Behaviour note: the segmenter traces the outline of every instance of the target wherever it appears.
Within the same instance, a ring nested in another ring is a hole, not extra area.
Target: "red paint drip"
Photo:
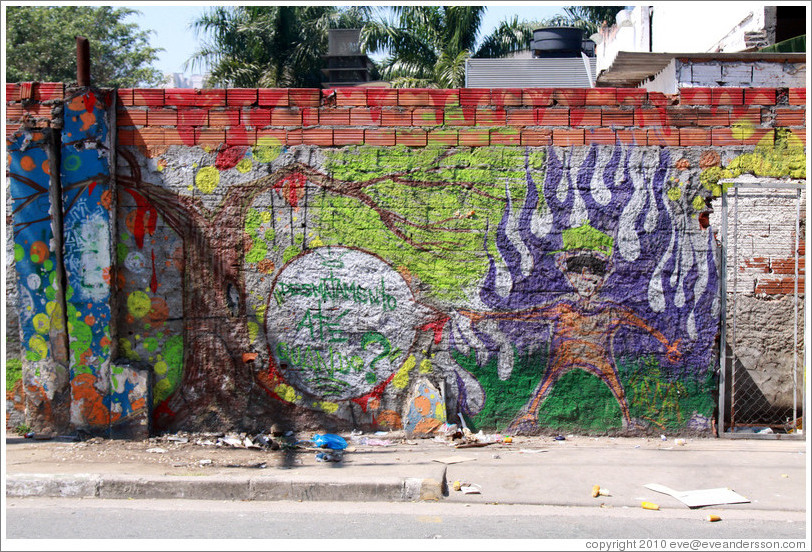
[[[83,100],[86,111],[92,112],[94,107],[97,100],[95,94],[89,91],[83,98]]]
[[[422,331],[434,331],[434,344],[439,344],[442,339],[442,333],[445,325],[448,321],[450,317],[444,317],[435,321],[427,323],[419,328]]]
[[[272,355],[270,354],[268,368],[267,372],[257,374],[261,384],[259,387],[270,397],[277,400],[284,401],[272,388],[276,388],[277,385],[285,381],[279,372],[277,368]]]
[[[152,275],[150,284],[150,288],[152,293],[156,293],[158,287],[158,283],[155,264],[155,257],[154,250],[152,250]]]
[[[289,176],[278,181],[274,185],[274,189],[282,197],[296,210],[298,207],[298,202],[304,190],[306,179],[304,175],[298,172],[292,174]]]
[[[92,195],[97,183],[98,182],[94,181],[89,185],[89,195]]]
[[[136,202],[137,207],[136,214],[133,226],[133,232],[136,244],[139,249],[143,247],[145,232],[153,235],[157,227],[157,210],[142,196],[133,190],[125,189],[133,197]]]
[[[389,383],[391,382],[395,375],[394,372],[387,380],[378,385],[371,391],[368,394],[352,399],[352,401],[361,406],[363,412],[367,413],[368,401],[374,398],[380,400],[384,390]]]

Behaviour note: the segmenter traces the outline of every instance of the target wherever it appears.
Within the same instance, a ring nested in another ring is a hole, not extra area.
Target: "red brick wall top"
[[[367,88],[307,89],[157,89],[130,88],[118,90],[117,121],[121,145],[215,145],[219,143],[255,144],[259,138],[281,144],[310,144],[330,147],[352,144],[455,145],[577,145],[625,143],[658,146],[721,146],[766,144],[774,139],[774,128],[785,127],[806,144],[805,119],[806,88],[686,88],[671,96],[635,88],[415,89]],[[32,126],[50,125],[49,103],[65,97],[62,83],[12,83],[6,85],[7,123],[10,132],[26,121]]]

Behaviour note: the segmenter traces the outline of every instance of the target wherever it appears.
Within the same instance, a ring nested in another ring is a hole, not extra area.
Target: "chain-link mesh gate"
[[[732,181],[730,190],[722,199],[722,257],[727,261],[720,263],[722,286],[719,399],[719,433],[720,437],[802,437],[806,402],[804,324],[805,184],[766,180]]]

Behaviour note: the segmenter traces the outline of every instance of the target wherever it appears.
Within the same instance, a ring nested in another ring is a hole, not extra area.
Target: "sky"
[[[136,23],[144,30],[153,30],[151,37],[151,46],[164,48],[154,66],[164,74],[168,73],[203,74],[199,68],[184,70],[183,66],[198,46],[198,40],[193,31],[189,29],[190,24],[210,7],[214,5],[226,5],[230,2],[211,3],[196,1],[181,2],[177,1],[156,2],[152,1],[132,2],[117,4],[123,7],[128,7],[141,11],[140,15],[131,16],[127,21]],[[520,2],[514,1],[492,2],[486,1],[475,3],[487,6],[482,28],[483,36],[489,34],[502,21],[518,14],[519,20],[536,21],[548,18],[563,12],[562,8],[548,2]],[[390,5],[406,4],[410,2],[386,2],[377,5]],[[324,2],[339,5],[347,5],[353,2]],[[247,4],[250,2],[235,2],[231,4]],[[363,2],[364,6],[375,2]]]

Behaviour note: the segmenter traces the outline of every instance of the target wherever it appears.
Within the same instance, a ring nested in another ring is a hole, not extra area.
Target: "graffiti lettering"
[[[334,276],[332,269],[329,276],[321,278],[318,284],[297,282],[279,282],[275,291],[274,296],[280,305],[287,297],[298,296],[318,298],[320,302],[333,301],[345,301],[350,300],[357,304],[382,305],[383,310],[394,311],[397,307],[397,298],[386,292],[385,281],[381,279],[379,288],[367,289],[357,282],[345,282]]]
[[[343,317],[347,315],[349,311],[345,310],[333,318],[330,311],[324,314],[320,303],[316,308],[307,310],[303,317],[296,327],[297,331],[305,327],[309,330],[310,336],[313,339],[324,340],[327,334],[329,342],[339,342],[346,341],[347,337],[334,337],[334,334],[342,335],[344,331],[337,327]]]
[[[428,310],[416,303],[402,277],[380,259],[363,252],[346,248],[324,247],[291,261],[277,278],[268,301],[266,323],[267,336],[286,379],[298,388],[321,397],[328,396],[334,399],[347,399],[369,393],[375,385],[386,380],[399,369],[415,337],[416,329],[425,323]],[[330,274],[323,275],[326,266]]]

